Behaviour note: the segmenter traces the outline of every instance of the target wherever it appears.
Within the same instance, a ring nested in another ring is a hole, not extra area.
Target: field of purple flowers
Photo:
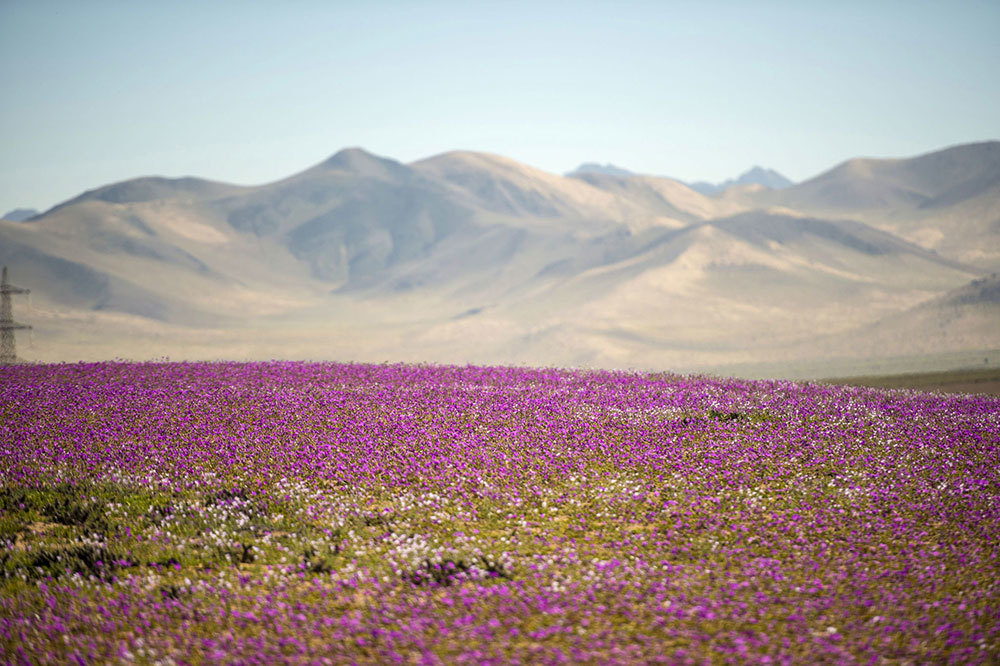
[[[621,663],[997,663],[1000,658],[1000,399],[802,384],[640,374],[502,368],[274,363],[43,364],[0,369],[0,660],[13,663]]]

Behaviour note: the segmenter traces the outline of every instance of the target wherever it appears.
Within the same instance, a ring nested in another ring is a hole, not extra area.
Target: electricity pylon
[[[11,294],[24,294],[31,293],[28,289],[17,287],[8,283],[8,270],[5,265],[2,270],[2,278],[0,278],[0,364],[12,364],[17,362],[15,343],[14,330],[31,329],[28,325],[21,324],[13,320]]]

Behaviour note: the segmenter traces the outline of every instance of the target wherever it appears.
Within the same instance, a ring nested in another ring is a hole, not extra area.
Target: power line
[[[30,330],[31,326],[18,323],[13,319],[11,294],[28,294],[31,290],[8,284],[8,269],[5,265],[2,270],[2,279],[0,279],[0,364],[13,364],[18,362],[16,352],[14,330]]]

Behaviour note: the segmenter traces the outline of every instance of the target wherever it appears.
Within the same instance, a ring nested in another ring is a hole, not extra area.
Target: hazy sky
[[[18,206],[44,209],[92,187],[140,175],[193,175],[243,184],[263,183],[302,170],[344,147],[357,146],[406,162],[457,148],[495,152],[559,174],[585,161],[611,162],[633,170],[691,180],[723,180],[759,163],[799,181],[853,156],[908,156],[959,143],[1000,138],[1000,1],[698,2],[439,2],[225,1],[195,2],[0,0],[0,213]]]

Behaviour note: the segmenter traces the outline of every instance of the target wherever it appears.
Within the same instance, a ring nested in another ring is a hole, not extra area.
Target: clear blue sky
[[[585,161],[612,162],[632,170],[692,180],[723,180],[759,163],[803,180],[853,156],[907,156],[966,142],[1000,138],[1000,1],[702,2],[428,2],[220,1],[195,2],[0,0],[0,213],[18,206],[43,209],[92,187],[141,175],[193,175],[242,184],[265,183],[303,169],[350,145],[407,162],[456,148],[495,152],[559,174]]]

